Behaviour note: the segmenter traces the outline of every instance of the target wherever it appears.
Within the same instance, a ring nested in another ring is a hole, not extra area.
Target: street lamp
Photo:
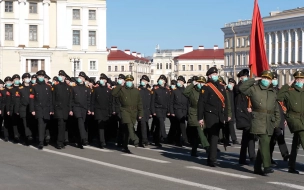
[[[80,58],[76,57],[78,58],[72,57],[74,58],[69,58],[71,63],[72,61],[74,65],[74,77],[76,77],[76,65],[79,64],[80,60]]]

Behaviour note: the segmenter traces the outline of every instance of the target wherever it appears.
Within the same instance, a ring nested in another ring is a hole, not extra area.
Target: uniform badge
[[[47,91],[47,88],[46,89]]]
[[[154,94],[154,91],[151,91],[151,94]]]
[[[201,91],[203,95],[204,91],[204,90]]]

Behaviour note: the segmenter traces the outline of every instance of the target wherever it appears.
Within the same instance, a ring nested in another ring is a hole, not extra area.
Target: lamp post
[[[81,60],[77,57],[78,58],[72,57],[74,58],[69,58],[71,63],[72,61],[74,65],[74,77],[76,77],[76,63],[77,65],[80,61]]]

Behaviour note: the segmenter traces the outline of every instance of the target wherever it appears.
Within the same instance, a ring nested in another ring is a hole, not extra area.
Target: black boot
[[[269,167],[265,167],[264,169],[264,173],[267,174],[274,173],[274,170],[273,169]]]
[[[290,167],[288,171],[288,173],[296,174],[300,174],[299,171],[295,170],[295,169]]]

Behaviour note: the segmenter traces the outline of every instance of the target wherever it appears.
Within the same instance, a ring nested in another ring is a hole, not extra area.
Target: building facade
[[[140,79],[143,75],[147,75],[150,79],[151,77],[151,62],[150,60],[143,57],[141,53],[133,52],[129,50],[125,50],[123,51],[118,49],[117,46],[112,46],[109,50],[107,65],[107,71],[106,73],[109,78],[113,81],[117,81],[119,74],[122,74],[126,75],[130,74],[133,75],[135,84],[138,85],[140,84]]]
[[[106,71],[107,54],[106,43],[106,0],[4,0],[0,0],[0,78],[28,72],[32,74],[41,69],[45,70],[49,76],[56,76],[61,68],[65,70],[68,75],[73,76],[81,71],[86,72],[88,76],[96,78],[102,72]],[[70,58],[75,58],[76,62],[71,62]],[[74,72],[74,65],[75,63],[76,72]]]
[[[265,47],[268,60],[271,69],[276,70],[279,78],[279,85],[287,83],[292,79],[292,75],[296,70],[304,68],[304,21],[304,8],[299,8],[283,11],[277,11],[271,12],[269,16],[263,18],[265,34]],[[224,32],[225,72],[226,72],[225,77],[227,78],[232,77],[236,78],[237,73],[244,68],[248,68],[249,62],[250,37],[251,29],[251,20],[246,20],[242,21],[234,22],[226,24],[222,30]]]

